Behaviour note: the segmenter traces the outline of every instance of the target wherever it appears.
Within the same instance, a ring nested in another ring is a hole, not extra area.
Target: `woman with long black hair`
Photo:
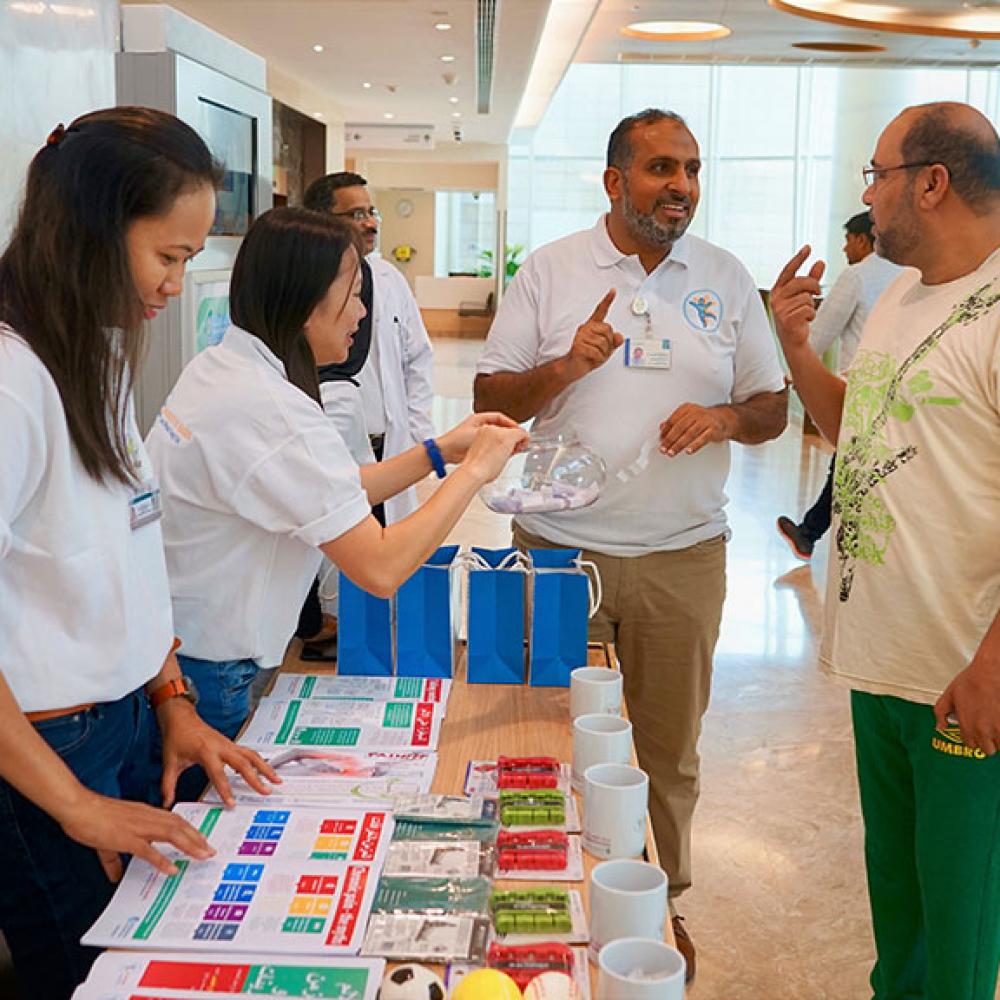
[[[21,215],[0,261],[0,853],[0,926],[11,949],[21,992],[35,1000],[64,1000],[85,976],[97,951],[80,947],[79,939],[110,899],[125,853],[142,857],[165,873],[176,869],[152,843],[169,843],[197,859],[212,853],[202,835],[178,817],[148,803],[171,803],[178,774],[194,762],[204,767],[227,800],[231,798],[222,767],[227,763],[264,791],[258,772],[274,777],[262,760],[207,727],[189,701],[173,651],[174,636],[160,529],[158,488],[136,427],[131,400],[132,379],[144,351],[144,322],[180,292],[185,262],[201,249],[214,215],[217,169],[207,148],[193,130],[168,114],[139,108],[117,108],[88,114],[54,131],[30,164]],[[162,741],[162,775],[156,753],[155,724]]]
[[[176,628],[182,641],[181,663],[200,691],[203,717],[226,734],[236,733],[249,712],[249,690],[258,669],[280,665],[308,590],[324,554],[350,579],[375,595],[390,596],[442,542],[482,485],[496,477],[527,434],[501,414],[475,414],[447,433],[382,462],[359,467],[321,405],[316,366],[344,362],[363,313],[358,251],[351,228],[330,215],[283,207],[266,213],[253,223],[238,253],[231,281],[230,312],[233,323],[220,345],[200,353],[183,371],[146,440],[163,491],[164,537]],[[423,506],[399,523],[384,527],[371,515],[371,507],[426,477],[433,470],[445,481]],[[445,463],[461,463],[445,480]]]

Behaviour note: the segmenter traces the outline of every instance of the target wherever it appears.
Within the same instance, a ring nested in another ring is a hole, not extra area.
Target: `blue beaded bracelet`
[[[436,442],[432,437],[423,441],[423,445],[437,477],[443,479],[447,474],[443,457],[439,448]]]

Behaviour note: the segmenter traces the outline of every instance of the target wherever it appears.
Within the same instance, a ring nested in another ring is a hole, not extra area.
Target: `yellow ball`
[[[451,1000],[523,1000],[521,991],[513,980],[506,974],[494,969],[480,969],[472,972],[461,979],[451,996]]]

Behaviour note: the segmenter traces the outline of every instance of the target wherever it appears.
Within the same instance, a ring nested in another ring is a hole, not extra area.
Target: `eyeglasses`
[[[362,223],[369,218],[377,222],[381,220],[381,215],[375,207],[367,208],[360,207],[349,211],[337,212],[330,213],[336,216],[343,217],[347,217],[358,223]]]
[[[881,167],[869,166],[862,169],[862,174],[865,185],[870,186],[884,174],[888,172],[904,169],[913,169],[928,166],[935,165],[937,161],[920,161],[922,162],[905,163],[889,167]]]

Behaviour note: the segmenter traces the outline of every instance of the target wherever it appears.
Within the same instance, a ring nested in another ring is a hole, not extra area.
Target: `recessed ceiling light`
[[[363,82],[361,86],[365,89],[371,89],[373,85],[369,82]]]
[[[462,113],[457,111],[452,113],[452,117],[455,118],[460,118],[462,117]]]
[[[886,51],[886,47],[876,44],[841,42],[806,42],[792,43],[792,47],[802,50],[841,53],[870,53]]]
[[[386,119],[393,119],[395,115],[391,112],[385,112],[382,116]]]
[[[459,103],[459,98],[454,96],[453,96],[449,98],[449,102],[453,104],[455,104]]]
[[[671,20],[669,21],[651,21],[635,22],[620,29],[620,34],[626,37],[655,41],[704,41],[722,38],[731,34],[731,29],[719,23],[702,21]]]
[[[313,47],[313,51],[317,53],[322,53],[324,50],[324,46],[320,44],[314,44]]]
[[[439,22],[434,25],[436,30],[441,31],[446,31],[451,29],[452,25],[447,22]]]
[[[440,59],[442,62],[449,63],[454,62],[456,57],[453,55],[447,54],[441,56]]]

